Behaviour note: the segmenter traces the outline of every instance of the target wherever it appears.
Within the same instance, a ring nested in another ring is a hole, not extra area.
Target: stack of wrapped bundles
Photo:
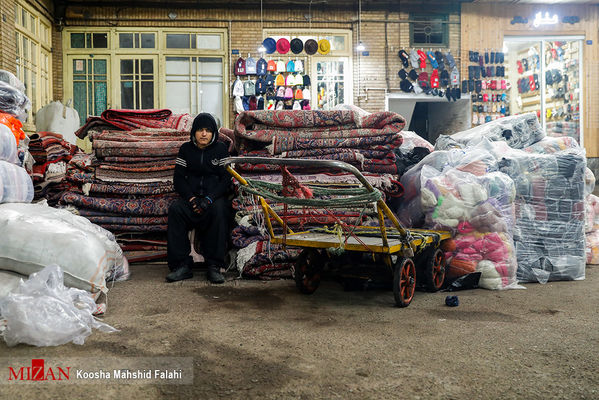
[[[401,131],[405,123],[402,116],[390,112],[370,113],[354,108],[326,111],[286,111],[251,111],[240,113],[235,122],[235,143],[239,156],[336,160],[344,161],[357,167],[374,187],[384,192],[386,196],[400,196],[402,192],[401,185],[396,180],[398,169],[395,151],[402,143]],[[263,228],[262,209],[239,195],[232,203],[236,213],[235,220],[237,224],[232,233],[233,245],[237,248],[236,267],[242,276],[269,279],[291,276],[291,267],[299,253],[297,249],[284,248],[272,244]],[[285,206],[274,201],[269,201],[270,205],[292,229],[332,226],[336,224],[361,225],[374,223],[377,216],[373,207],[336,207],[325,211],[297,206]],[[318,188],[347,187],[359,187],[359,182],[352,174],[334,170],[325,170],[308,167],[288,167],[293,175],[287,178],[295,180],[300,184]],[[284,180],[284,175],[278,165],[244,163],[235,166],[245,179],[280,185]]]
[[[516,286],[516,253],[513,239],[514,225],[514,202],[515,190],[513,181],[506,175],[497,171],[497,163],[493,155],[480,146],[467,149],[455,149],[436,151],[426,157],[402,176],[401,182],[405,189],[403,201],[398,214],[402,222],[408,226],[435,229],[450,230],[455,234],[454,239],[446,242],[443,248],[449,268],[447,277],[454,278],[473,272],[481,272],[480,286],[489,289],[504,289]]]
[[[38,132],[30,136],[29,151],[34,160],[34,164],[32,168],[32,177],[35,193],[34,200],[38,200],[42,198],[46,198],[50,206],[56,205],[62,194],[68,190],[68,185],[65,179],[66,171],[66,166],[76,151],[77,147],[65,141],[61,134],[50,132]]]
[[[488,149],[497,161],[497,169],[513,179],[516,191],[514,240],[518,264],[517,279],[522,282],[546,282],[550,280],[571,280],[584,279],[586,259],[585,248],[584,211],[586,161],[584,150],[571,138],[545,138],[535,114],[524,114],[498,120],[452,136],[455,145],[465,146],[465,151],[478,145]],[[483,138],[494,140],[490,142]]]
[[[0,69],[0,112],[9,114],[15,117],[22,122],[26,122],[28,117],[28,112],[31,108],[31,103],[25,93],[25,86],[15,75],[8,71]]]

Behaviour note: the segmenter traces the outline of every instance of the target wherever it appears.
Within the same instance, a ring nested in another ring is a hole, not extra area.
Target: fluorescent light
[[[258,52],[263,53],[267,52],[266,51],[266,48],[262,45],[258,48]]]

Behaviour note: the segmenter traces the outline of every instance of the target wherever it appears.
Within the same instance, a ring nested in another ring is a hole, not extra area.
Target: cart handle
[[[357,168],[343,161],[315,159],[278,158],[264,157],[228,157],[220,160],[220,165],[225,166],[236,163],[261,164],[283,165],[288,166],[315,167],[334,168],[352,173],[367,189],[370,193],[376,191]]]
[[[309,167],[315,167],[334,168],[352,173],[364,186],[370,192],[374,192],[375,188],[370,184],[357,168],[345,162],[334,160],[310,159],[282,158],[265,157],[228,157],[221,160],[218,164],[234,172],[230,165],[236,163],[262,164],[283,165]],[[380,198],[377,202],[378,208],[385,214],[404,238],[409,234],[401,225],[398,220],[385,203]],[[386,234],[383,223],[381,227],[382,236],[386,241]],[[239,177],[239,174],[235,173],[234,176]],[[247,184],[244,178],[242,183]]]

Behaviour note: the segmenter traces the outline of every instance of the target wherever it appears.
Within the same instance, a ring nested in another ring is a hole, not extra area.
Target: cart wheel
[[[416,272],[414,263],[412,259],[400,257],[396,262],[393,280],[393,289],[396,305],[399,307],[407,307],[413,299],[416,283]]]
[[[445,280],[446,272],[445,253],[440,249],[434,249],[436,250],[429,251],[425,260],[425,269],[426,289],[430,292],[435,292],[441,289]]]
[[[296,285],[300,292],[304,294],[313,294],[319,286],[321,278],[322,262],[320,251],[313,249],[304,249],[297,258],[295,265],[295,279]]]

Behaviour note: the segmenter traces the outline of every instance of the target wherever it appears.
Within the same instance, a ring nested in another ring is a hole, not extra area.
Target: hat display
[[[320,39],[318,43],[318,53],[324,55],[328,54],[330,51],[330,42],[326,39]]]
[[[285,78],[282,74],[278,74],[275,80],[275,85],[278,86],[285,86]]]
[[[267,71],[276,72],[277,70],[277,65],[275,61],[271,59],[267,63]]]
[[[309,39],[305,42],[304,47],[304,49],[307,54],[310,55],[314,55],[318,50],[319,46],[317,42],[313,39]]]
[[[239,57],[235,65],[235,72],[234,70],[235,75],[246,75],[246,66],[245,61],[243,58]]]
[[[250,56],[246,59],[246,75],[255,75],[256,73],[256,60]]]
[[[295,72],[295,62],[293,60],[289,60],[286,65],[286,71],[289,72]]]
[[[233,86],[233,96],[243,96],[244,94],[244,86],[242,81],[238,78],[234,81]]]
[[[276,70],[279,72],[285,72],[286,70],[286,63],[281,60],[278,60],[276,63]]]
[[[302,91],[303,99],[306,100],[310,100],[311,98],[311,94],[309,89],[308,88],[304,88]]]
[[[251,96],[256,94],[255,89],[255,82],[251,80],[249,80],[244,82],[244,95],[247,96]]]
[[[265,59],[263,58],[261,58],[257,61],[256,66],[256,71],[257,75],[265,75],[267,72],[267,63]]]
[[[263,46],[265,47],[266,51],[267,54],[271,54],[275,52],[276,48],[276,42],[273,38],[269,37],[265,39],[264,39],[262,43]]]
[[[297,88],[294,93],[294,98],[299,100],[303,99],[303,91],[299,88]]]
[[[303,86],[310,86],[311,84],[311,80],[309,75],[304,75],[302,79],[303,81]]]
[[[284,95],[284,99],[292,99],[293,97],[293,92],[292,88],[289,87],[285,89]]]
[[[302,40],[298,38],[295,38],[291,40],[290,45],[291,50],[294,54],[298,54],[302,52],[304,46]]]
[[[284,54],[288,53],[290,49],[290,45],[289,41],[285,38],[280,38],[276,43],[276,48],[278,53],[280,54]]]

